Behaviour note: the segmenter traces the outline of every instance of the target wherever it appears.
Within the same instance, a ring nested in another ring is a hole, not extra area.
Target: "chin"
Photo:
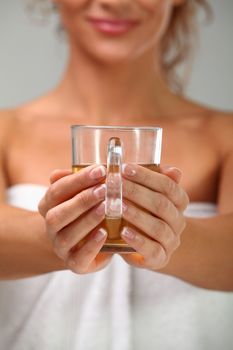
[[[82,48],[89,57],[92,60],[104,65],[116,65],[125,63],[129,63],[136,59],[138,56],[135,49],[133,47],[129,47],[129,45],[118,45],[115,43],[111,44],[93,45],[89,47],[87,46]]]

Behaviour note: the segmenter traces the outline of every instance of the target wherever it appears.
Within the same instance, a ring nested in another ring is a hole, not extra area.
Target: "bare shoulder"
[[[186,99],[184,101],[188,107],[188,111],[191,110],[191,114],[198,123],[199,131],[202,131],[202,134],[209,139],[215,150],[219,151],[222,155],[230,150],[233,150],[233,111],[227,111],[215,109]]]
[[[33,108],[34,102],[27,104],[10,109],[6,109],[0,110],[0,137],[2,138],[6,132],[10,132],[10,129],[18,124],[25,115],[34,115],[31,113],[27,113]]]
[[[225,153],[233,150],[233,112],[227,112],[215,110],[211,111],[210,112],[210,127],[211,133],[216,141],[222,152]]]
[[[18,106],[14,108],[0,110],[0,153],[4,152],[5,147],[8,143],[8,140],[12,138],[12,135],[16,135],[20,133],[14,133],[17,131],[27,126],[29,129],[33,123],[37,120],[38,114],[42,115],[46,115],[47,110],[45,109],[48,104],[49,97],[50,96],[46,95],[39,98],[24,104]]]
[[[7,127],[7,125],[11,122],[15,115],[15,110],[13,109],[3,109],[5,110],[0,110],[0,119],[1,127]],[[0,130],[2,131],[1,128]]]
[[[9,135],[14,124],[15,114],[14,110],[0,110],[0,201],[4,200],[5,196],[5,189],[7,186],[6,162],[6,156],[5,158],[8,143]]]
[[[4,147],[5,144],[8,138],[9,140],[14,133],[14,132],[19,126],[22,123],[23,119],[22,117],[25,115],[24,110],[27,110],[22,106],[10,109],[6,109],[0,110],[0,145]]]
[[[6,110],[0,110],[0,144],[2,144],[3,140],[6,138],[9,133],[11,128],[14,124],[14,122],[16,119],[16,111],[13,109],[8,109]]]
[[[224,128],[225,131],[227,131],[230,126],[231,130],[233,126],[233,112],[230,111],[228,112],[216,110],[212,110],[210,111],[212,118],[212,126],[215,128],[220,128],[218,127]]]
[[[233,111],[227,111],[215,109],[185,98],[184,97],[181,101],[187,114],[193,116],[193,118],[187,118],[187,120],[193,121],[193,124],[197,126],[197,130],[202,133],[208,143],[215,153],[220,157],[224,157],[230,153],[233,154]],[[183,119],[186,120],[186,118]]]
[[[55,98],[55,94],[52,90],[51,92],[45,95],[11,109],[4,110],[0,110],[0,136],[5,133],[7,129],[9,130],[11,125],[16,130],[18,127],[28,125],[34,123],[38,120],[38,116],[41,118],[48,118],[48,116],[52,114],[53,108],[50,106],[57,105],[54,102]]]

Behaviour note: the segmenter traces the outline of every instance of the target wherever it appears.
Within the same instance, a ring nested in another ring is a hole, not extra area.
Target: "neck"
[[[56,92],[61,96],[62,110],[68,111],[72,115],[77,116],[86,123],[85,120],[88,115],[88,124],[127,124],[143,121],[142,119],[152,120],[168,112],[170,101],[175,98],[163,81],[156,56],[151,52],[133,61],[117,64],[105,64],[95,61],[86,54],[80,52],[71,43],[71,52],[66,71],[64,76]]]

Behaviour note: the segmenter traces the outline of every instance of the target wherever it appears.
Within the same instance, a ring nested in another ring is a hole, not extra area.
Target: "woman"
[[[226,313],[232,305],[232,294],[207,290],[229,291],[233,289],[231,248],[232,242],[233,214],[231,173],[233,168],[232,115],[198,105],[171,91],[171,85],[176,82],[173,74],[175,65],[186,53],[186,41],[198,5],[204,6],[206,1],[164,0],[56,0],[55,4],[70,45],[69,61],[61,83],[47,95],[13,110],[1,112],[1,188],[0,275],[2,280],[0,286],[1,343],[4,349],[165,349],[177,348],[184,349],[229,349],[232,340],[230,320]],[[116,125],[143,125],[160,126],[164,129],[163,164],[173,164],[176,168],[161,166],[161,175],[138,166],[126,165],[124,175],[124,199],[126,206],[124,217],[147,235],[140,234],[137,230],[123,231],[122,236],[138,253],[130,255],[114,256],[99,253],[106,238],[106,231],[94,229],[103,219],[104,188],[99,185],[105,179],[105,168],[94,164],[73,175],[70,170],[69,128],[71,124]],[[85,235],[88,242],[78,250],[73,249]],[[138,203],[152,214],[146,214],[136,207]],[[191,202],[184,214],[189,197]],[[208,215],[208,218],[190,217]],[[51,184],[47,190],[49,176]]]

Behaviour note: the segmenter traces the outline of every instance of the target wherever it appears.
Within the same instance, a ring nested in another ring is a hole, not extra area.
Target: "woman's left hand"
[[[121,254],[125,261],[134,266],[155,270],[160,269],[167,265],[173,252],[177,249],[180,244],[180,236],[185,227],[185,220],[183,213],[189,202],[188,196],[179,183],[181,177],[181,173],[179,169],[171,167],[160,167],[160,173],[148,169],[138,165],[127,164],[123,169],[123,200],[126,207],[123,211],[123,217],[136,228],[127,227],[122,230],[121,236],[129,245],[135,249],[136,253],[128,254]]]

